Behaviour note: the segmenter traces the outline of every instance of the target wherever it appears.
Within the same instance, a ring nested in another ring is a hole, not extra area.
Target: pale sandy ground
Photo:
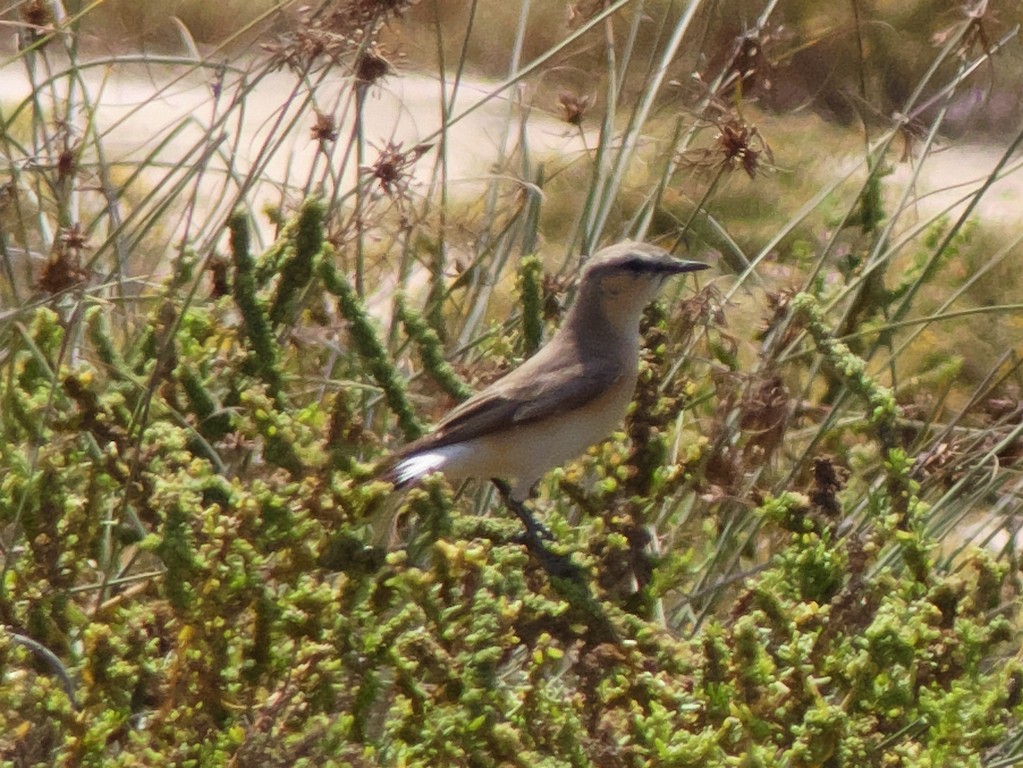
[[[270,224],[259,213],[265,204],[296,203],[305,195],[314,164],[321,194],[351,191],[357,166],[354,156],[342,166],[342,155],[354,122],[354,104],[343,78],[328,78],[310,90],[288,71],[273,72],[248,90],[240,73],[228,72],[219,98],[213,97],[213,71],[167,66],[126,64],[84,69],[84,82],[104,153],[104,163],[123,178],[144,159],[148,168],[124,203],[182,175],[181,169],[204,166],[200,182],[201,219],[220,229],[230,210],[242,203],[255,213],[264,243],[270,236]],[[523,142],[538,155],[579,153],[583,148],[579,132],[550,116],[522,108],[513,89],[488,100],[494,85],[478,81],[462,81],[451,114],[469,113],[447,129],[446,170],[450,195],[468,198],[484,189],[487,177],[507,175],[509,191],[515,191],[514,172],[504,161]],[[371,164],[390,141],[407,150],[425,141],[436,146],[410,169],[414,193],[429,196],[437,162],[442,88],[438,79],[410,73],[386,79],[369,91],[364,106],[365,165]],[[22,64],[0,68],[0,103],[7,117],[34,92]],[[315,117],[311,107],[338,118],[337,139],[329,159],[310,136]],[[98,160],[89,140],[81,163],[86,170]],[[197,238],[194,225],[189,239],[199,247],[211,245],[211,233]],[[41,88],[43,107],[50,110],[54,94]],[[175,196],[182,202],[194,192],[192,181]],[[78,110],[76,134],[81,135],[85,122],[85,109]],[[235,99],[244,99],[244,109],[230,109]],[[184,233],[184,222],[177,218],[178,238]],[[59,97],[66,93],[66,81],[60,82]],[[230,117],[219,126],[216,121],[230,111]]]
[[[95,112],[97,128],[112,159],[139,159],[183,121],[190,123],[159,156],[172,162],[205,136],[216,113],[224,113],[243,84],[239,72],[227,73],[219,100],[212,94],[213,74],[208,70],[198,73],[172,67],[127,65],[84,70],[84,80],[92,102],[102,105]],[[253,167],[268,135],[282,133],[274,123],[286,124],[300,113],[302,101],[308,97],[320,111],[340,116],[347,108],[347,82],[339,78],[329,78],[317,84],[313,95],[289,72],[282,70],[263,77],[245,94],[244,120],[230,119],[224,129],[241,175]],[[435,142],[441,122],[440,80],[412,73],[385,79],[369,90],[364,116],[365,136],[378,145],[390,140],[403,143],[406,148],[428,138]],[[513,89],[479,107],[494,87],[481,81],[462,81],[452,114],[472,112],[449,129],[448,138],[453,149],[448,158],[449,171],[454,178],[473,176],[486,171],[486,163],[519,139],[505,136],[509,115],[517,122],[520,112]],[[317,144],[310,139],[311,119],[302,119],[287,132],[287,139],[275,152],[265,172],[274,184],[305,176]],[[558,121],[533,114],[529,121],[528,138],[540,152],[579,147],[578,139]],[[0,96],[6,112],[33,92],[30,81],[22,67],[15,63],[0,70]],[[351,118],[338,127],[340,146],[351,128]]]
[[[968,200],[978,191],[998,164],[1005,151],[1004,147],[963,144],[949,144],[934,151],[919,165],[920,171],[914,188],[915,204],[925,216],[930,217],[946,210],[953,214],[962,213]],[[1023,192],[1023,157],[1017,153],[999,173],[998,178],[983,195],[971,215],[989,223],[1018,227],[1023,221],[1023,208],[1020,203]],[[915,169],[911,164],[899,164],[890,178],[898,185],[905,186],[911,182]]]
[[[228,73],[219,100],[212,94],[213,71],[166,66],[122,64],[83,69],[90,102],[101,105],[93,111],[108,163],[127,169],[146,156],[152,169],[137,186],[137,195],[182,167],[193,167],[206,152],[201,188],[204,220],[220,223],[239,202],[258,212],[265,205],[300,199],[315,161],[321,178],[326,159],[310,136],[312,116],[307,99],[319,110],[342,118],[331,166],[338,169],[354,113],[343,78],[329,78],[314,89],[296,88],[296,77],[284,70],[264,78],[244,96],[245,110],[234,110],[224,124],[210,128],[242,90],[240,73]],[[509,189],[517,168],[508,168],[504,161],[523,137],[533,157],[548,155],[570,157],[584,150],[579,134],[552,115],[519,106],[513,89],[473,110],[494,89],[491,83],[462,81],[452,114],[473,111],[448,129],[447,169],[451,194],[468,198],[483,188],[483,180],[491,174],[509,174]],[[405,150],[423,141],[436,142],[441,121],[441,87],[438,79],[410,73],[388,78],[369,92],[364,113],[367,164],[387,142],[400,143]],[[926,218],[949,207],[954,214],[998,162],[1000,148],[956,144],[929,155],[915,184],[913,206]],[[1018,219],[1023,175],[1012,171],[984,195],[974,215],[1012,226]],[[32,94],[31,82],[20,62],[0,68],[0,101],[6,114]],[[435,151],[426,154],[412,170],[417,193],[429,194],[437,155]],[[350,190],[356,166],[353,158],[331,185]],[[913,167],[900,163],[888,181],[905,186],[912,180]],[[281,140],[269,153],[264,150],[269,135]],[[238,187],[249,175],[259,180],[253,187]],[[79,131],[84,123],[84,110],[76,117]],[[182,199],[193,190],[189,185],[179,194]]]

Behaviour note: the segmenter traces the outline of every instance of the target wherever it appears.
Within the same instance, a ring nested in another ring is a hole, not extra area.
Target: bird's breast
[[[591,446],[602,441],[621,425],[635,387],[635,374],[623,376],[604,394],[579,408],[471,440],[465,443],[457,458],[446,463],[443,470],[451,477],[499,477],[511,480],[514,496],[521,498],[549,470],[579,456]]]

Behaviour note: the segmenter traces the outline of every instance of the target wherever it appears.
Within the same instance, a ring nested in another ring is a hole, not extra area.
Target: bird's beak
[[[669,275],[681,274],[684,273],[698,271],[709,268],[710,265],[697,261],[681,259],[673,259],[672,261],[665,263],[663,268],[665,273]]]

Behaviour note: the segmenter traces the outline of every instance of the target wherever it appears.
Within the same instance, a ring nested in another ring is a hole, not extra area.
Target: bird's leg
[[[506,480],[494,478],[491,481],[497,489],[504,503],[511,509],[524,525],[527,538],[532,538],[538,540],[553,540],[553,536],[549,530],[537,520],[523,502],[516,499],[512,496],[511,489]]]
[[[525,527],[524,533],[518,538],[538,561],[549,575],[578,581],[582,580],[582,570],[571,562],[571,557],[553,552],[544,544],[544,540],[553,540],[553,536],[548,529],[536,520],[524,503],[513,498],[510,487],[506,481],[499,479],[491,479],[505,503],[519,518]]]

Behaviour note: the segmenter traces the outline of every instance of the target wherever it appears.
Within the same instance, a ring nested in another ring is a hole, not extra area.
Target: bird
[[[637,380],[641,341],[640,322],[643,311],[670,277],[707,268],[705,263],[677,258],[656,245],[626,240],[602,249],[590,258],[583,269],[574,301],[553,337],[521,365],[450,411],[425,435],[395,452],[379,477],[401,489],[434,472],[443,473],[449,481],[476,478],[493,481],[504,500],[525,525],[528,544],[551,536],[523,505],[535,484],[551,469],[573,459],[609,436],[624,420]]]

